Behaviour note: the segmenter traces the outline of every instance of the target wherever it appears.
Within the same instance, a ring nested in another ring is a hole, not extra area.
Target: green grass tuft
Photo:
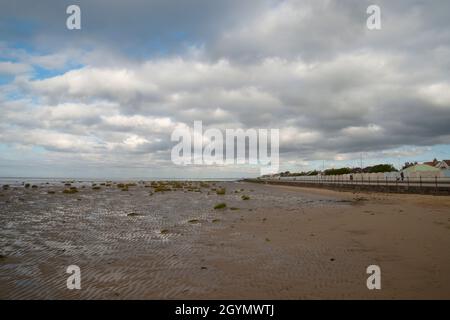
[[[78,192],[79,191],[75,188],[73,187],[69,189],[66,189],[62,192],[65,194],[73,194]]]
[[[225,195],[226,193],[226,189],[224,188],[219,188],[221,189],[217,189],[216,192],[217,195]]]
[[[215,205],[214,208],[215,210],[220,209],[225,209],[227,207],[226,203],[219,203]]]

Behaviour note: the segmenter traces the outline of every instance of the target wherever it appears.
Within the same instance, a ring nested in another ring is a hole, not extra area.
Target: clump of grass
[[[183,188],[183,184],[179,182],[173,182],[172,185],[172,187],[176,189],[180,189]]]
[[[162,234],[168,234],[169,232],[169,230],[165,229],[163,229],[159,232]]]
[[[187,222],[189,223],[196,224],[200,222],[198,219],[192,219]]]
[[[242,195],[241,198],[243,200],[250,200],[250,197],[247,195]]]
[[[63,190],[63,193],[66,194],[73,194],[78,192],[79,191],[75,188],[69,188],[71,189],[67,189]]]
[[[239,208],[235,207],[230,207],[230,210],[237,211],[235,210],[239,210]]]
[[[221,209],[225,209],[227,207],[226,203],[219,203],[215,205],[214,208],[216,210]]]
[[[170,191],[172,190],[164,185],[160,185],[154,188],[154,192],[159,192]]]
[[[27,188],[29,188],[31,185],[28,183],[26,183],[24,187]]]
[[[128,213],[127,216],[132,216],[130,217],[137,216],[141,215],[135,212],[130,212],[132,213]]]
[[[9,185],[6,184],[1,187],[5,190],[9,189]]]
[[[92,189],[95,190],[99,190],[102,188],[99,186],[93,186]]]
[[[128,187],[124,187],[120,190],[123,191],[129,191]]]
[[[46,193],[51,194],[55,194],[55,191],[50,190]]]
[[[35,189],[39,187],[37,185],[33,185],[32,184],[31,188]]]
[[[121,189],[125,188],[125,184],[121,183],[119,183],[118,185],[117,183],[117,187]]]
[[[226,189],[224,188],[219,188],[221,189],[217,189],[216,194],[219,195],[225,195],[226,193]]]
[[[66,188],[67,187],[70,187],[71,185],[71,183],[65,183]]]
[[[203,188],[209,188],[210,186],[210,185],[204,182],[200,182],[200,187]]]
[[[217,223],[220,222],[220,219],[213,219],[212,221],[213,223]]]

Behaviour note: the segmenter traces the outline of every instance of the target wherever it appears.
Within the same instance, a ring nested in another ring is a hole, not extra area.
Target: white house
[[[439,161],[435,166],[437,168],[446,170],[450,170],[450,160],[441,160],[443,161]]]

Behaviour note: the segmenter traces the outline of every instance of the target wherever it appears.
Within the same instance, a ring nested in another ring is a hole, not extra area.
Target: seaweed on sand
[[[221,209],[225,209],[227,207],[226,203],[219,203],[215,205],[214,208],[216,210]]]
[[[224,188],[219,188],[221,189],[217,189],[216,194],[219,195],[225,195],[226,193],[226,189]]]
[[[71,187],[73,188],[63,190],[63,193],[66,194],[73,194],[78,192],[77,188]]]

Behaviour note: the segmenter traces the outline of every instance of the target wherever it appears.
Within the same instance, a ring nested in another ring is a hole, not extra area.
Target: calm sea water
[[[0,177],[0,185],[4,185],[7,184],[11,186],[19,186],[26,183],[35,184],[51,184],[60,183],[64,181],[72,181],[81,183],[86,182],[86,183],[112,181],[216,181],[229,182],[241,180],[238,178],[172,178],[163,177],[159,178],[148,178],[144,179],[140,178],[130,178],[108,179],[86,178],[81,178],[60,177],[56,178],[34,177]]]

